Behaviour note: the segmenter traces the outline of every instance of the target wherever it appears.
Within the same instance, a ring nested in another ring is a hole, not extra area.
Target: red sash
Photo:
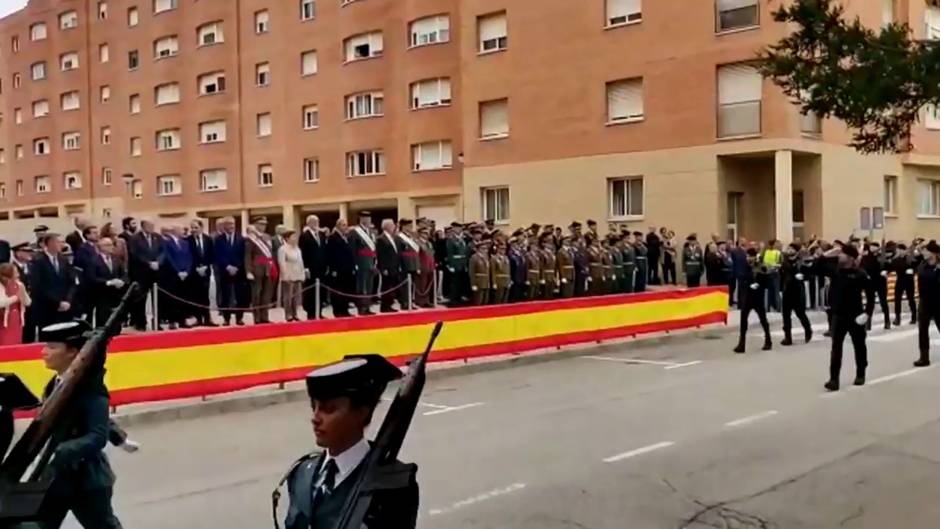
[[[272,281],[277,282],[279,277],[279,271],[277,267],[273,258],[262,255],[256,257],[255,263],[267,267],[269,271],[269,275],[272,279]]]

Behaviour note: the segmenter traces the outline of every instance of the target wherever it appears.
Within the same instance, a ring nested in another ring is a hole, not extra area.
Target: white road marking
[[[665,370],[669,370],[681,368],[700,364],[703,362],[701,361],[692,361],[688,362],[671,365],[664,368]]]
[[[912,330],[907,330],[896,332],[892,332],[883,334],[869,338],[868,341],[881,343],[899,341],[917,335],[918,330],[914,329]]]
[[[674,445],[674,442],[661,442],[658,443],[619,454],[603,459],[604,463],[612,463],[616,462],[641,455],[658,450],[670,447]]]
[[[671,366],[678,365],[674,362],[646,360],[641,359],[621,358],[598,356],[584,356],[580,358],[604,361],[632,364],[657,365],[658,366]]]
[[[525,488],[527,484],[521,483],[516,483],[499,489],[495,489],[454,503],[447,507],[433,509],[429,511],[429,516],[435,516],[448,513],[466,507],[495,498],[516,492]]]
[[[775,410],[771,410],[742,418],[725,423],[725,427],[735,427],[742,426],[748,424],[767,418],[771,417],[778,414],[779,412]]]
[[[483,405],[483,402],[476,402],[463,405],[455,406],[450,406],[423,413],[424,416],[429,416],[453,412],[467,409]]]
[[[894,374],[881,377],[867,382],[868,386],[875,385],[923,372],[935,367],[935,365],[923,368],[915,368]]]
[[[419,403],[419,404],[426,407],[437,409],[446,409],[450,407],[445,405],[440,405],[422,402]]]

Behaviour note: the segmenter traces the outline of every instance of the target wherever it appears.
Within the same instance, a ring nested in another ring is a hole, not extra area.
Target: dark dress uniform
[[[360,315],[372,314],[371,307],[374,294],[374,284],[376,273],[376,261],[377,255],[376,244],[369,230],[361,225],[349,230],[346,235],[348,242],[354,253],[355,277],[355,291],[356,297],[355,301]]]
[[[455,234],[446,240],[446,266],[451,278],[450,284],[451,288],[448,294],[449,301],[453,304],[457,304],[461,303],[469,290],[468,261],[468,251],[466,242],[460,237]]]
[[[556,260],[560,283],[560,294],[563,299],[573,298],[574,294],[576,276],[575,272],[574,257],[571,247],[563,244],[557,253]]]
[[[623,258],[623,275],[621,279],[621,291],[625,293],[633,293],[635,284],[636,262],[636,251],[632,244],[627,243],[620,248]]]
[[[805,293],[805,280],[810,271],[804,267],[802,260],[798,254],[786,254],[780,270],[782,294],[782,313],[784,337],[782,345],[792,345],[792,313],[795,312],[803,328],[806,342],[810,341],[812,337],[812,327],[805,311],[806,302]]]
[[[863,270],[854,268],[839,268],[833,276],[830,289],[830,304],[832,316],[832,344],[830,364],[830,378],[825,387],[832,391],[839,389],[839,378],[842,362],[844,338],[850,335],[855,351],[856,373],[856,385],[864,384],[865,372],[868,364],[865,326],[858,323],[855,319],[864,314],[870,320],[874,307],[873,293],[871,280]],[[863,307],[862,298],[864,292],[866,301]]]
[[[540,251],[533,246],[526,254],[526,262],[527,276],[526,280],[527,294],[527,300],[532,301],[539,299],[543,281],[541,265],[541,258]]]
[[[613,292],[613,286],[615,279],[613,269],[613,259],[608,247],[605,246],[600,248],[600,255],[603,273],[600,292],[603,295],[609,294]]]
[[[603,294],[604,286],[604,266],[602,260],[601,249],[594,245],[587,247],[587,254],[589,265],[589,281],[588,294],[592,296],[597,296]]]
[[[526,284],[528,275],[526,255],[520,250],[514,247],[509,252],[511,282],[509,301],[514,303],[526,300],[527,288]]]
[[[636,267],[635,274],[634,292],[639,293],[645,292],[647,283],[648,271],[649,264],[648,259],[647,249],[644,243],[640,242],[638,237],[638,241],[634,243],[634,247]]]
[[[933,322],[940,331],[940,269],[937,264],[926,261],[918,268],[918,280],[920,300],[918,326],[919,359],[914,363],[915,367],[925,367],[930,365],[930,359],[929,348],[930,344],[929,329]],[[936,242],[932,241],[928,244],[927,249],[936,255],[940,252],[940,247]]]
[[[890,329],[891,325],[891,321],[887,296],[887,285],[888,265],[882,253],[875,249],[870,249],[870,251],[861,257],[861,267],[868,275],[872,282],[873,291],[878,298],[878,301],[884,315],[884,324],[886,329]],[[868,329],[871,330],[871,322],[869,322]]]
[[[912,257],[907,253],[906,249],[903,245],[899,245],[897,253],[891,263],[891,268],[896,274],[896,279],[894,293],[895,325],[901,325],[901,313],[902,299],[906,294],[911,314],[911,324],[917,324],[917,308],[914,296],[914,265]]]
[[[585,247],[573,246],[575,266],[575,286],[574,293],[575,297],[580,297],[586,295],[588,288],[588,281],[590,270],[588,256]]]
[[[700,287],[703,268],[703,254],[701,248],[696,244],[687,243],[683,249],[682,263],[687,287],[692,288]]]
[[[769,275],[766,269],[757,262],[751,262],[743,279],[743,287],[739,293],[741,311],[740,316],[740,324],[739,341],[734,353],[745,353],[746,334],[748,329],[748,319],[752,310],[757,313],[764,335],[764,341],[763,350],[770,350],[772,347],[769,324],[766,316],[765,297],[770,281]],[[757,261],[756,251],[752,249],[749,253],[749,260]]]
[[[624,273],[623,256],[622,252],[615,244],[608,249],[612,264],[612,270],[610,284],[610,293],[622,293],[623,281]]]
[[[559,290],[559,282],[557,270],[557,261],[555,252],[546,248],[541,250],[541,259],[542,279],[544,283],[542,294],[543,299],[548,300],[554,299],[555,295]]]

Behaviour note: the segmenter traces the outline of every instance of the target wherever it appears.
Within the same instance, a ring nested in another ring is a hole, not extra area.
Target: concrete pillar
[[[793,209],[792,196],[793,164],[792,151],[787,150],[775,151],[775,238],[785,243],[791,240],[793,236]]]
[[[398,218],[405,218],[414,219],[416,208],[414,203],[409,196],[405,195],[397,196],[397,202]]]
[[[243,209],[240,213],[240,218],[242,234],[246,232],[245,231],[250,222],[249,213],[248,209]]]
[[[282,224],[290,230],[297,230],[298,228],[297,220],[295,217],[295,208],[289,204],[282,207],[282,212],[283,220]]]
[[[346,201],[339,204],[339,218],[344,219],[351,225],[354,223],[354,219],[349,219],[349,205]]]

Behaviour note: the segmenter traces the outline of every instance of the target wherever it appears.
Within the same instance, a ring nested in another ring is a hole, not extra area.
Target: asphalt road
[[[940,407],[935,403],[940,387],[940,369],[911,369],[916,350],[916,329],[908,325],[889,332],[875,331],[870,337],[869,385],[853,389],[854,364],[848,339],[842,392],[828,395],[821,387],[827,376],[829,342],[821,336],[809,344],[783,348],[760,352],[760,337],[750,336],[748,355],[733,355],[734,333],[682,339],[653,347],[627,343],[613,351],[431,381],[402,456],[418,463],[422,494],[419,527],[430,529],[526,528],[531,529],[878,528],[934,529],[940,525]],[[132,428],[131,435],[145,446],[139,454],[112,453],[117,474],[116,507],[128,529],[271,528],[270,490],[294,458],[313,448],[306,404],[292,403],[246,412]]]

